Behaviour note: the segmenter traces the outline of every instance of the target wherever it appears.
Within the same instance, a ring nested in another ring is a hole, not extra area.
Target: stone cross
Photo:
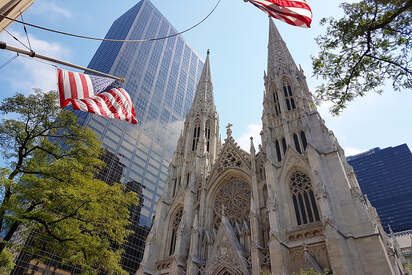
[[[233,126],[233,124],[229,123],[228,124],[226,127],[227,129],[227,136],[230,137],[232,133],[232,130],[229,128]]]

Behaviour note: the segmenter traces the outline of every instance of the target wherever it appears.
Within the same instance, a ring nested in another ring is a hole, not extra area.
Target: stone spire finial
[[[253,141],[253,137],[251,135],[250,140],[250,153],[253,155],[255,155],[255,149]]]
[[[286,69],[298,70],[296,65],[287,47],[273,21],[272,18],[269,18],[269,31],[268,54],[268,68],[267,73],[269,77],[279,69],[279,68]]]
[[[196,110],[196,111],[201,110],[205,110],[209,109],[210,110],[215,111],[213,88],[211,77],[210,62],[210,50],[207,50],[207,55],[198,84],[193,102],[191,109],[191,111]]]
[[[234,125],[230,123],[228,123],[227,127],[226,125],[227,131],[227,137],[230,137],[232,133],[231,127]]]

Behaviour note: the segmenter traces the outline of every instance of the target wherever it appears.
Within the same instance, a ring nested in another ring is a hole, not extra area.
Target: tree
[[[314,75],[328,82],[316,88],[316,100],[321,101],[330,101],[334,103],[331,109],[332,113],[337,114],[343,110],[352,99],[373,92],[381,93],[383,85],[387,79],[391,80],[394,90],[411,89],[412,85],[412,0],[362,0],[356,3],[344,3],[340,5],[345,15],[340,19],[328,18],[323,18],[320,23],[327,26],[326,33],[317,37],[316,41],[320,48],[318,56],[312,58]]]
[[[69,111],[61,111],[57,104],[57,94],[53,92],[43,93],[38,91],[26,97],[21,94],[3,100],[0,104],[0,111],[8,115],[0,124],[0,148],[9,166],[0,170],[0,180],[3,196],[0,208],[0,231],[5,236],[0,245],[0,254],[12,243],[12,239],[24,232],[35,232],[34,247],[53,252],[65,262],[81,267],[82,271],[88,274],[93,274],[101,270],[117,274],[126,274],[119,265],[122,250],[116,248],[121,247],[129,232],[126,228],[129,223],[129,207],[137,202],[136,193],[125,192],[120,184],[109,185],[93,177],[104,163],[98,158],[102,150],[99,142],[91,129],[77,125],[75,115]]]

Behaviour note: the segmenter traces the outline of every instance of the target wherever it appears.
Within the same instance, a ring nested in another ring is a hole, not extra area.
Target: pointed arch
[[[196,119],[194,123],[192,145],[192,151],[196,151],[197,150],[197,146],[199,141],[200,133],[200,120],[198,119]]]
[[[295,213],[296,219],[298,225],[307,224],[315,222],[320,221],[320,217],[318,208],[316,200],[313,192],[312,185],[310,178],[304,173],[300,171],[295,171],[288,177],[288,183]]]
[[[205,131],[206,147],[206,151],[209,152],[210,150],[210,140],[211,128],[211,124],[210,120],[207,120],[205,126]]]
[[[296,105],[294,96],[294,92],[292,90],[292,86],[290,80],[285,77],[284,76],[282,83],[286,106],[289,111],[292,110],[296,109]]]
[[[171,231],[169,232],[170,236],[168,242],[167,251],[169,256],[173,255],[175,251],[177,236],[177,231],[179,227],[183,214],[183,207],[181,206],[174,211],[171,217],[171,222],[169,227]]]

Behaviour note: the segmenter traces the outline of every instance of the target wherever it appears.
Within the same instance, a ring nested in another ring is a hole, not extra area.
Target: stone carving
[[[214,222],[216,227],[220,222],[223,210],[224,214],[230,221],[243,222],[244,220],[248,220],[250,209],[250,203],[251,191],[248,183],[240,182],[235,178],[232,181],[223,186],[219,191],[218,189],[216,196],[214,206],[214,213],[215,217]]]

